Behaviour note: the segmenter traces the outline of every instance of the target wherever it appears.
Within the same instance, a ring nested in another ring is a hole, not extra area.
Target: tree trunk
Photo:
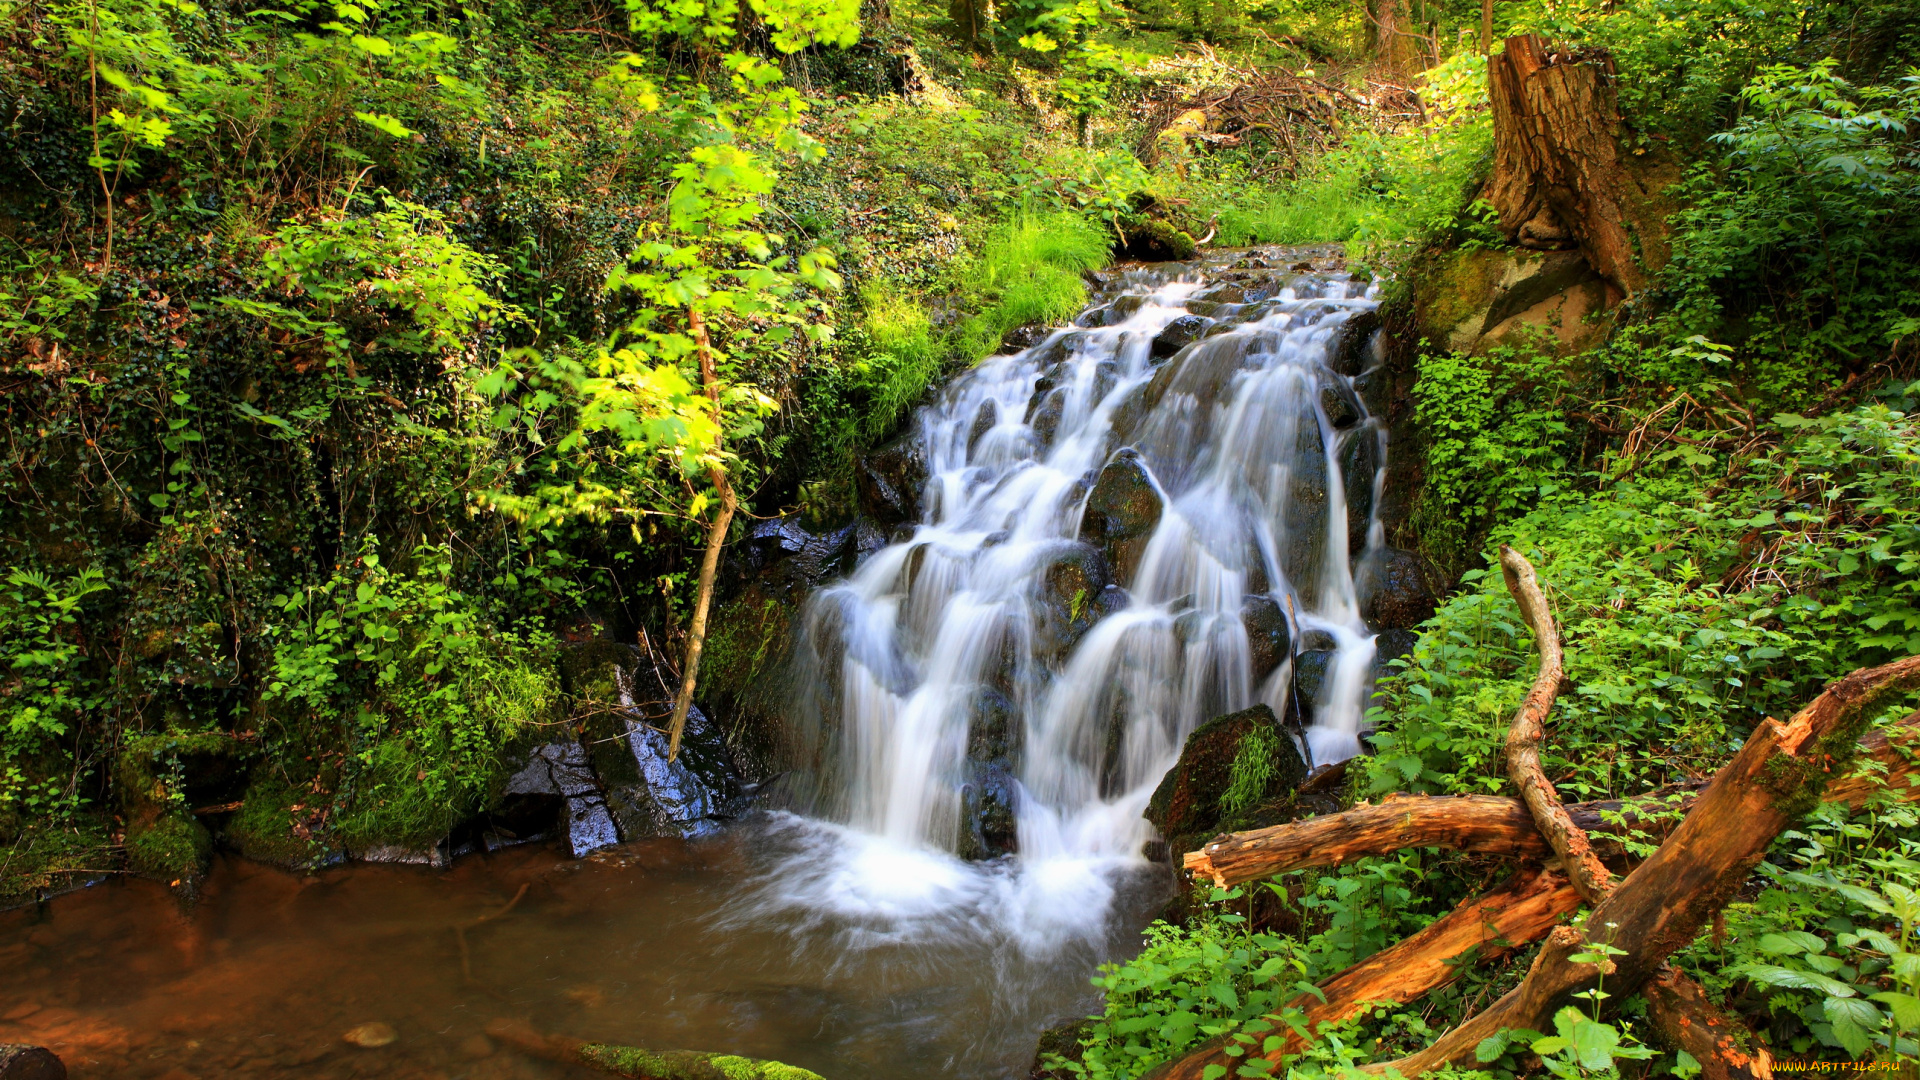
[[[1643,989],[1648,1019],[1656,1036],[1670,1048],[1687,1051],[1701,1066],[1701,1080],[1770,1080],[1772,1060],[1766,1048],[1746,1045],[1749,1035],[1744,1025],[1729,1017],[1715,1007],[1698,984],[1667,967],[1648,980]]]
[[[1394,80],[1401,80],[1413,73],[1417,66],[1419,37],[1409,32],[1409,22],[1401,0],[1367,0],[1366,11],[1369,24],[1369,44],[1376,63]]]
[[[1390,796],[1376,805],[1362,804],[1344,812],[1214,838],[1201,851],[1185,853],[1186,869],[1226,887],[1292,870],[1345,863],[1354,859],[1428,847],[1527,861],[1545,860],[1552,853],[1520,800],[1490,796]],[[1858,811],[1876,791],[1910,802],[1920,798],[1920,786],[1910,786],[1920,770],[1920,711],[1862,738],[1855,757],[1863,767],[1828,786],[1822,801],[1842,803]],[[1588,832],[1609,859],[1617,850],[1612,838],[1632,828],[1660,841],[1677,823],[1670,816],[1690,811],[1700,785],[1687,783],[1632,798],[1572,804],[1566,808],[1575,825]]]
[[[1543,250],[1579,248],[1596,271],[1623,297],[1642,291],[1667,258],[1667,207],[1658,196],[1678,175],[1664,154],[1632,154],[1621,148],[1625,127],[1618,109],[1613,60],[1604,50],[1558,51],[1536,34],[1506,38],[1503,54],[1489,58],[1489,86],[1495,130],[1495,163],[1484,195],[1498,213],[1503,233],[1518,246]]]
[[[1530,861],[1544,860],[1552,854],[1524,805],[1517,799],[1487,796],[1437,797],[1398,795],[1375,805],[1361,805],[1342,813],[1319,816],[1292,823],[1217,837],[1200,851],[1185,854],[1185,869],[1208,877],[1222,887],[1307,867],[1338,865],[1358,858],[1414,848],[1442,848]]]
[[[1871,709],[1892,693],[1920,687],[1920,656],[1856,673],[1835,682],[1785,724],[1763,719],[1730,763],[1721,770],[1673,835],[1586,917],[1586,933],[1569,926],[1552,931],[1525,980],[1492,1007],[1449,1031],[1432,1045],[1408,1058],[1368,1066],[1365,1071],[1378,1075],[1392,1070],[1411,1079],[1454,1062],[1469,1063],[1479,1042],[1502,1029],[1548,1030],[1554,1013],[1576,991],[1593,985],[1600,965],[1575,962],[1572,957],[1598,942],[1625,950],[1608,964],[1608,982],[1616,996],[1637,991],[1671,954],[1691,942],[1708,919],[1726,905],[1782,830],[1816,805],[1830,780],[1845,773]]]
[[[704,647],[708,617],[719,558],[737,505],[734,491],[724,470],[717,466],[710,470],[710,479],[720,497],[719,508],[710,526],[697,586],[695,608],[690,626],[683,667],[682,684],[676,698],[669,729],[669,762],[676,760],[697,681],[697,673]],[[703,384],[711,400],[717,423],[721,422],[718,381],[714,368],[710,339],[701,313],[694,309],[689,311],[689,328],[696,344]],[[716,436],[716,452],[720,447],[721,436]]]
[[[974,47],[983,44],[996,15],[993,0],[949,0],[948,14],[962,40]]]

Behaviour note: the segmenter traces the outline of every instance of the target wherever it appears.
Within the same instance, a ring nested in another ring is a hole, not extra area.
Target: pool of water
[[[223,856],[190,911],[156,883],[121,879],[0,916],[0,1041],[42,1044],[61,1054],[74,1078],[375,1077],[492,1080],[600,1075],[534,1058],[486,1036],[488,1022],[511,1020],[545,1033],[647,1047],[727,1051],[802,1065],[831,1078],[1024,1077],[1039,1030],[1097,1004],[1087,979],[1100,961],[1138,948],[1138,930],[1162,895],[1166,876],[1142,866],[1091,868],[1115,894],[1107,927],[1074,937],[1008,933],[993,914],[996,887],[1017,875],[909,853],[867,853],[880,894],[862,905],[793,903],[788,887],[822,841],[764,821],[709,842],[645,841],[576,861],[546,847],[525,847],[462,860],[446,873],[417,867],[356,865],[303,876]],[[389,1025],[396,1039],[365,1049],[345,1036],[368,1024]],[[1072,890],[1054,888],[1039,903],[1071,902]]]

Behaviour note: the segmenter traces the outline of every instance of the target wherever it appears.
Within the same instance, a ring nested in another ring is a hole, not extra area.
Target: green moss
[[[0,820],[0,910],[28,902],[75,884],[118,865],[103,816],[82,814],[58,825],[43,823],[26,825],[11,814]]]
[[[622,1076],[655,1080],[823,1080],[818,1075],[808,1070],[772,1061],[764,1061],[738,1056],[686,1051],[650,1051],[632,1047],[606,1044],[585,1044],[576,1051],[585,1063]]]
[[[163,813],[143,827],[129,829],[126,844],[128,865],[134,872],[177,886],[191,886],[203,877],[212,854],[212,839],[207,829],[184,810],[175,809]]]
[[[794,610],[792,604],[761,595],[755,590],[719,608],[714,621],[716,628],[707,641],[702,670],[707,688],[736,696],[749,695],[759,677],[769,669],[769,662],[780,658]]]
[[[289,783],[276,768],[269,766],[256,772],[245,793],[239,810],[225,827],[226,839],[248,858],[289,868],[300,869],[329,861],[333,849],[313,835],[306,822],[312,815],[308,800],[327,798],[314,795]]]

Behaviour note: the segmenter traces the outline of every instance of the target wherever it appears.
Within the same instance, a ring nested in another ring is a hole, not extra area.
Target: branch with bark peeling
[[[1202,850],[1184,854],[1185,869],[1225,887],[1297,869],[1329,865],[1416,848],[1432,848],[1525,861],[1545,860],[1553,854],[1520,799],[1494,796],[1427,796],[1395,794],[1376,804],[1361,804],[1344,812],[1213,838]],[[1905,800],[1920,799],[1920,711],[1861,738],[1855,757],[1862,767],[1828,787],[1822,801],[1844,804],[1856,812],[1878,791]],[[1637,833],[1649,841],[1660,841],[1691,808],[1704,782],[1664,788],[1635,798],[1570,804],[1566,809],[1573,822],[1587,832],[1602,858],[1614,858],[1626,833]]]
[[[1532,566],[1515,552],[1502,548],[1503,571],[1541,650],[1541,671],[1514,718],[1507,739],[1508,774],[1525,798],[1406,797],[1302,822],[1220,838],[1186,857],[1187,868],[1224,886],[1306,866],[1327,865],[1413,847],[1441,847],[1532,861],[1553,857],[1556,870],[1524,869],[1414,936],[1324,981],[1269,1020],[1288,1032],[1273,1052],[1230,1056],[1223,1037],[1149,1073],[1149,1080],[1202,1080],[1209,1070],[1296,1055],[1319,1024],[1350,1019],[1371,1003],[1407,1003],[1450,981],[1472,961],[1547,938],[1521,985],[1408,1059],[1368,1067],[1367,1072],[1418,1076],[1452,1063],[1469,1064],[1481,1040],[1503,1029],[1546,1029],[1555,1011],[1599,976],[1598,965],[1574,959],[1601,942],[1619,951],[1606,965],[1611,986],[1645,991],[1655,1033],[1700,1061],[1709,1080],[1770,1076],[1770,1058],[1748,1045],[1745,1028],[1716,1009],[1697,985],[1665,965],[1729,900],[1783,829],[1824,799],[1857,809],[1879,790],[1910,798],[1920,791],[1920,712],[1861,739],[1875,706],[1894,694],[1920,687],[1920,656],[1855,673],[1833,683],[1785,724],[1766,719],[1700,794],[1674,789],[1622,802],[1563,805],[1539,766],[1539,750],[1563,670],[1558,632]],[[1587,831],[1621,832],[1643,822],[1656,826],[1681,816],[1658,849],[1615,886]],[[1584,899],[1594,907],[1582,927],[1556,925]]]

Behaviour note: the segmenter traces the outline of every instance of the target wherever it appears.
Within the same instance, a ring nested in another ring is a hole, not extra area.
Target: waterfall
[[[955,380],[916,418],[915,449],[925,465],[920,520],[806,603],[796,652],[829,792],[818,821],[789,821],[824,838],[785,868],[788,902],[836,912],[894,941],[915,917],[970,920],[990,906],[1001,929],[1037,947],[1097,931],[1117,873],[1138,865],[1151,829],[1141,812],[1190,731],[1210,717],[1258,703],[1306,718],[1301,749],[1318,765],[1357,753],[1373,665],[1373,637],[1361,618],[1354,568],[1384,541],[1376,512],[1387,438],[1352,386],[1373,347],[1342,330],[1376,303],[1374,288],[1338,270],[1273,270],[1301,257],[1299,252],[1238,253],[1235,267],[1223,260],[1124,274],[1102,301],[1028,350],[990,358]],[[1295,685],[1318,684],[1312,701],[1289,702]]]

